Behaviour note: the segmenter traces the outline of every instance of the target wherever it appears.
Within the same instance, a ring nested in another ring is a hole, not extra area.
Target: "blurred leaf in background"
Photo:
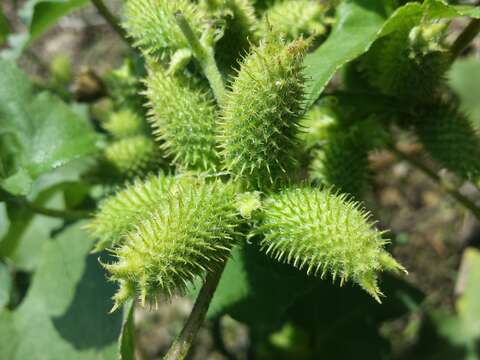
[[[458,60],[453,64],[448,77],[450,86],[459,97],[462,110],[466,112],[476,128],[480,130],[480,103],[479,99],[480,95],[480,59],[474,58],[472,57]]]
[[[97,259],[98,255],[89,255],[93,242],[81,228],[82,222],[68,228],[53,240],[44,243],[41,253],[41,260],[25,299],[14,311],[0,310],[0,359],[22,360],[35,358],[37,360],[113,360],[118,358],[118,339],[122,322],[122,312],[108,313],[112,305],[113,285],[105,280],[105,273]]]
[[[64,165],[73,160],[95,153],[97,137],[93,129],[63,102],[58,98],[47,93],[36,93],[33,85],[24,73],[18,69],[14,63],[8,61],[0,60],[0,83],[10,85],[0,87],[0,148],[1,152],[0,185],[8,192],[15,195],[27,195],[31,189],[36,179],[42,174]]]

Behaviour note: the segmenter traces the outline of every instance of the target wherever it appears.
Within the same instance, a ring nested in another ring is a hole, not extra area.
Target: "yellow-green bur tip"
[[[291,188],[271,196],[263,204],[260,225],[256,233],[264,234],[260,246],[267,254],[279,261],[287,263],[310,274],[318,275],[322,278],[328,273],[334,281],[339,277],[341,286],[346,281],[351,280],[359,285],[377,301],[383,296],[378,285],[378,273],[385,270],[397,272],[401,272],[406,270],[382,248],[386,241],[382,239],[382,232],[375,229],[368,219],[369,214],[360,208],[357,203],[347,199],[345,195],[339,195],[329,190],[306,188]]]
[[[198,186],[179,187],[177,193],[169,193],[165,202],[145,217],[135,229],[127,233],[122,244],[111,250],[117,259],[114,263],[104,265],[111,274],[111,278],[119,283],[119,290],[114,298],[117,307],[134,293],[139,296],[142,304],[157,304],[159,293],[171,298],[176,293],[183,293],[189,284],[207,271],[212,271],[227,258],[232,247],[236,242],[237,233],[236,228],[241,220],[235,203],[236,187],[216,181]]]

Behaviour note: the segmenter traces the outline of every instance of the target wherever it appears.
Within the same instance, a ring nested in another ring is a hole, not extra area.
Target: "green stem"
[[[214,293],[217,287],[225,266],[226,260],[219,268],[214,271],[207,274],[206,279],[198,295],[193,308],[185,325],[178,337],[173,343],[164,358],[164,360],[181,360],[185,359],[204,320]]]
[[[453,60],[457,58],[462,52],[476,36],[480,31],[480,19],[473,19],[462,32],[457,38],[452,45],[451,50],[451,55]]]
[[[102,0],[91,0],[93,4],[97,9],[100,14],[105,20],[112,28],[127,44],[127,45],[132,46],[130,39],[127,35],[126,31],[120,26],[120,22],[118,18],[111,13]]]
[[[72,210],[61,210],[46,208],[26,200],[20,202],[26,207],[35,213],[43,215],[48,217],[59,218],[67,220],[79,220],[88,218],[90,216],[90,212],[86,211]]]
[[[451,196],[463,206],[467,209],[480,221],[480,208],[472,201],[459,192],[459,191],[454,185],[447,181],[441,178],[436,172],[431,169],[426,165],[416,158],[399,150],[396,147],[392,146],[388,149],[393,153],[400,159],[405,161],[409,163],[421,171],[437,184],[440,188]]]
[[[193,31],[191,27],[181,12],[177,12],[175,16],[177,24],[185,37],[191,49],[194,56],[200,64],[204,73],[208,80],[216,98],[218,103],[221,105],[225,95],[225,88],[221,74],[217,66],[214,56],[213,47],[203,45]]]

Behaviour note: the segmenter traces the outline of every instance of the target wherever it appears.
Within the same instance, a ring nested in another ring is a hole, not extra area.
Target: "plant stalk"
[[[96,8],[99,13],[118,35],[126,42],[128,46],[132,46],[131,40],[127,35],[126,31],[120,26],[120,22],[118,18],[114,15],[111,12],[106,6],[102,0],[91,0],[93,4]]]
[[[447,181],[443,180],[438,174],[416,158],[404,152],[393,146],[388,149],[400,159],[405,161],[409,163],[421,171],[438,185],[441,189],[447,193],[468,210],[474,215],[476,219],[480,221],[480,208],[472,201],[459,192],[459,190],[453,185]]]
[[[480,19],[472,19],[467,26],[457,38],[452,45],[450,50],[451,52],[452,60],[455,60],[469,44],[476,36],[480,31]]]
[[[35,213],[54,218],[59,218],[67,220],[79,220],[88,218],[90,216],[90,212],[86,211],[72,210],[62,210],[46,208],[31,202],[22,199],[21,203],[26,207]]]
[[[194,56],[200,64],[204,73],[207,78],[214,93],[216,100],[221,105],[225,95],[225,88],[222,76],[217,66],[214,56],[213,47],[203,45],[193,31],[190,25],[181,12],[177,12],[175,15],[176,22],[184,35],[191,49]]]
[[[194,306],[184,327],[178,337],[173,343],[164,358],[164,360],[181,360],[185,359],[204,320],[214,293],[217,287],[226,264],[226,259],[222,265],[214,271],[207,274],[206,279],[196,299]]]

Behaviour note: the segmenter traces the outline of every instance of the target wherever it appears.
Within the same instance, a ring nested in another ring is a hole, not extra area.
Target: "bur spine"
[[[378,273],[384,270],[397,271],[404,271],[403,267],[396,262],[383,248],[387,241],[382,238],[383,233],[375,229],[373,224],[369,219],[370,215],[355,202],[347,199],[345,195],[340,195],[332,191],[307,188],[290,188],[269,197],[263,202],[261,222],[257,232],[264,235],[260,244],[263,251],[277,260],[287,263],[310,274],[324,276],[329,274],[334,281],[339,277],[341,286],[346,280],[351,280],[359,285],[379,302],[382,294],[378,286]]]
[[[300,118],[303,112],[305,78],[302,73],[302,61],[309,43],[303,39],[286,44],[278,37],[272,34],[260,42],[243,61],[223,104],[218,136],[225,167],[235,178],[242,178],[253,188],[259,189],[271,187],[280,180],[285,178],[295,163],[295,152],[298,145],[297,136]]]

